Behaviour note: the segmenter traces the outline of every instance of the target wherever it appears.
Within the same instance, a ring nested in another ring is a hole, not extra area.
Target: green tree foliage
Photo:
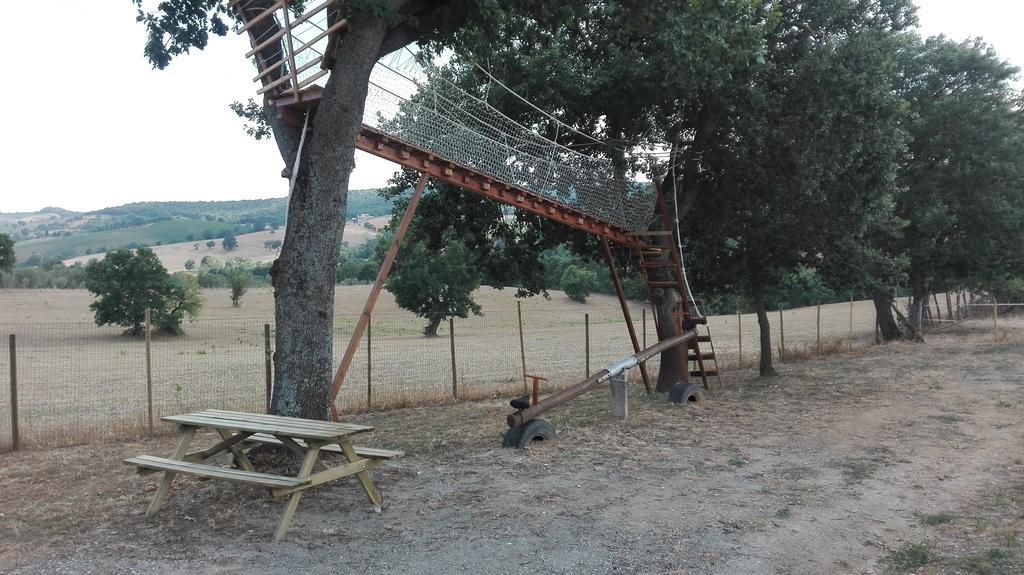
[[[237,249],[238,245],[236,236],[232,233],[227,233],[224,237],[222,241],[222,246],[224,250],[229,251]]]
[[[435,250],[430,248],[423,242],[405,241],[400,249],[393,269],[386,284],[386,289],[394,295],[398,305],[429,321],[423,332],[428,337],[436,336],[439,325],[445,319],[455,317],[466,318],[470,313],[481,315],[481,307],[470,297],[480,284],[480,275],[469,247],[451,231],[441,238],[441,247]],[[381,241],[379,252],[379,261],[383,260],[384,249],[391,241]]]
[[[13,242],[8,234],[0,234],[0,272],[9,272],[14,268],[15,262],[15,255]]]
[[[186,270],[190,271],[194,270],[196,263],[194,259],[188,259],[184,264],[184,266]]]
[[[104,259],[91,261],[85,268],[85,285],[98,299],[89,306],[94,312],[97,325],[115,324],[125,327],[135,336],[141,333],[146,309],[150,308],[153,325],[170,333],[179,333],[184,318],[197,316],[203,305],[203,301],[198,284],[193,276],[182,274],[171,276],[161,264],[154,252],[146,247],[134,251],[119,250],[108,253]]]
[[[883,247],[905,255],[909,263],[907,272],[914,301],[911,317],[916,317],[916,306],[934,292],[965,287],[989,291],[1024,271],[1024,154],[1024,125],[1020,97],[1012,85],[1018,71],[979,39],[959,43],[940,36],[923,41],[914,39],[905,52],[902,94],[911,107],[912,116],[905,126],[910,140],[899,180],[901,191],[895,208],[905,227]]]
[[[576,302],[585,303],[587,297],[591,294],[597,283],[597,278],[595,272],[573,265],[564,269],[561,278],[561,287],[569,298]]]
[[[254,281],[254,277],[251,271],[245,267],[240,265],[236,265],[229,268],[228,275],[231,291],[231,299],[233,307],[239,307],[241,304],[241,299],[252,285]]]

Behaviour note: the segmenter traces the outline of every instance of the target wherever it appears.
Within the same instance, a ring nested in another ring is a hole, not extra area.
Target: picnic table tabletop
[[[205,427],[284,436],[309,440],[329,442],[361,433],[372,431],[373,427],[354,424],[249,413],[210,409],[192,413],[162,417],[162,420],[180,425],[192,427]]]

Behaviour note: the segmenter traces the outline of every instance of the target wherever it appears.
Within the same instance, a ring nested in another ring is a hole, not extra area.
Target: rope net
[[[428,64],[411,57],[399,63],[378,62],[371,74],[364,116],[364,124],[420,148],[489,176],[498,181],[521,188],[630,231],[647,229],[654,212],[654,190],[649,186],[637,186],[622,178],[617,178],[611,160],[582,154],[559,144],[516,122],[474,95],[467,93]]]

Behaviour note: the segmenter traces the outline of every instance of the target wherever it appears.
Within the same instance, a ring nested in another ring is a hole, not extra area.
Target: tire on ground
[[[522,426],[514,429],[510,428],[504,435],[503,442],[503,447],[513,447],[519,449],[523,449],[535,442],[546,441],[554,438],[556,434],[554,427],[548,422],[542,419],[534,419]]]
[[[700,403],[704,401],[704,395],[702,387],[696,383],[678,383],[670,389],[669,398],[671,403],[677,404]]]

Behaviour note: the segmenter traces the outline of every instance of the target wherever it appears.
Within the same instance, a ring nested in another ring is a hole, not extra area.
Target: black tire
[[[670,402],[674,404],[702,403],[704,400],[704,395],[702,387],[698,384],[694,383],[684,384],[686,383],[678,383],[671,388],[669,395]]]
[[[555,438],[556,434],[554,427],[548,422],[542,419],[535,419],[528,422],[524,425],[515,429],[510,429],[505,433],[503,441],[503,447],[513,447],[519,449],[523,449],[528,447],[535,442],[547,441]]]

